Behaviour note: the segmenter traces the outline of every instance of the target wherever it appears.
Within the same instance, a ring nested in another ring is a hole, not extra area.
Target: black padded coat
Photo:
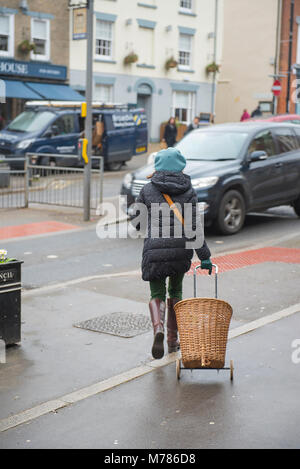
[[[172,199],[174,203],[179,203],[184,217],[184,204],[188,203],[192,204],[192,210],[193,216],[189,218],[192,218],[194,227],[198,201],[196,194],[192,186],[190,177],[182,172],[178,173],[166,171],[158,171],[153,176],[150,183],[145,185],[140,194],[136,202],[146,204],[148,215],[148,231],[144,243],[142,266],[142,278],[146,281],[160,280],[172,276],[189,271],[191,266],[194,250],[186,247],[187,240],[182,227],[182,237],[174,237],[174,224],[180,224],[172,211],[169,218],[170,222],[170,237],[166,238],[160,237],[151,238],[151,229],[152,223],[157,224],[161,230],[162,220],[161,216],[156,220],[151,220],[151,204],[155,203],[160,204],[166,203],[163,193],[168,194]],[[211,254],[205,240],[203,246],[199,249],[195,249],[200,260],[205,260],[210,258]]]

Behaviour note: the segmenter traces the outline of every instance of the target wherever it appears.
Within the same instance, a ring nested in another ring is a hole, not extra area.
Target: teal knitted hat
[[[159,151],[155,158],[155,171],[162,171],[181,172],[186,166],[186,161],[184,157],[178,149],[174,148],[167,148],[169,149]]]

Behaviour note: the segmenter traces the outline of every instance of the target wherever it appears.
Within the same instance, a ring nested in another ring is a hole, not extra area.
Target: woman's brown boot
[[[175,298],[170,298],[172,299],[168,299],[168,310],[167,329],[168,333],[167,338],[168,348],[168,352],[171,353],[177,352],[180,348],[180,346],[178,338],[178,330],[175,311],[174,308],[175,304],[182,300]]]
[[[153,326],[154,336],[154,340],[152,348],[152,352],[153,358],[158,359],[162,358],[164,355],[164,328],[165,312],[166,306],[165,302],[159,299],[152,299],[149,304],[150,313]]]

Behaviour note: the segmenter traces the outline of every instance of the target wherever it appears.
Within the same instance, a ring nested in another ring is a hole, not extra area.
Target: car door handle
[[[279,162],[275,164],[276,169],[277,168],[281,168],[283,165],[283,163],[279,163]]]

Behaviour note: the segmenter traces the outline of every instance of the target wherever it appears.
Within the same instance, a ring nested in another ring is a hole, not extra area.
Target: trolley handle
[[[218,299],[218,275],[219,269],[217,265],[213,264],[213,268],[215,268],[215,298]],[[201,264],[194,268],[194,298],[198,297],[197,296],[197,270],[201,268]]]

